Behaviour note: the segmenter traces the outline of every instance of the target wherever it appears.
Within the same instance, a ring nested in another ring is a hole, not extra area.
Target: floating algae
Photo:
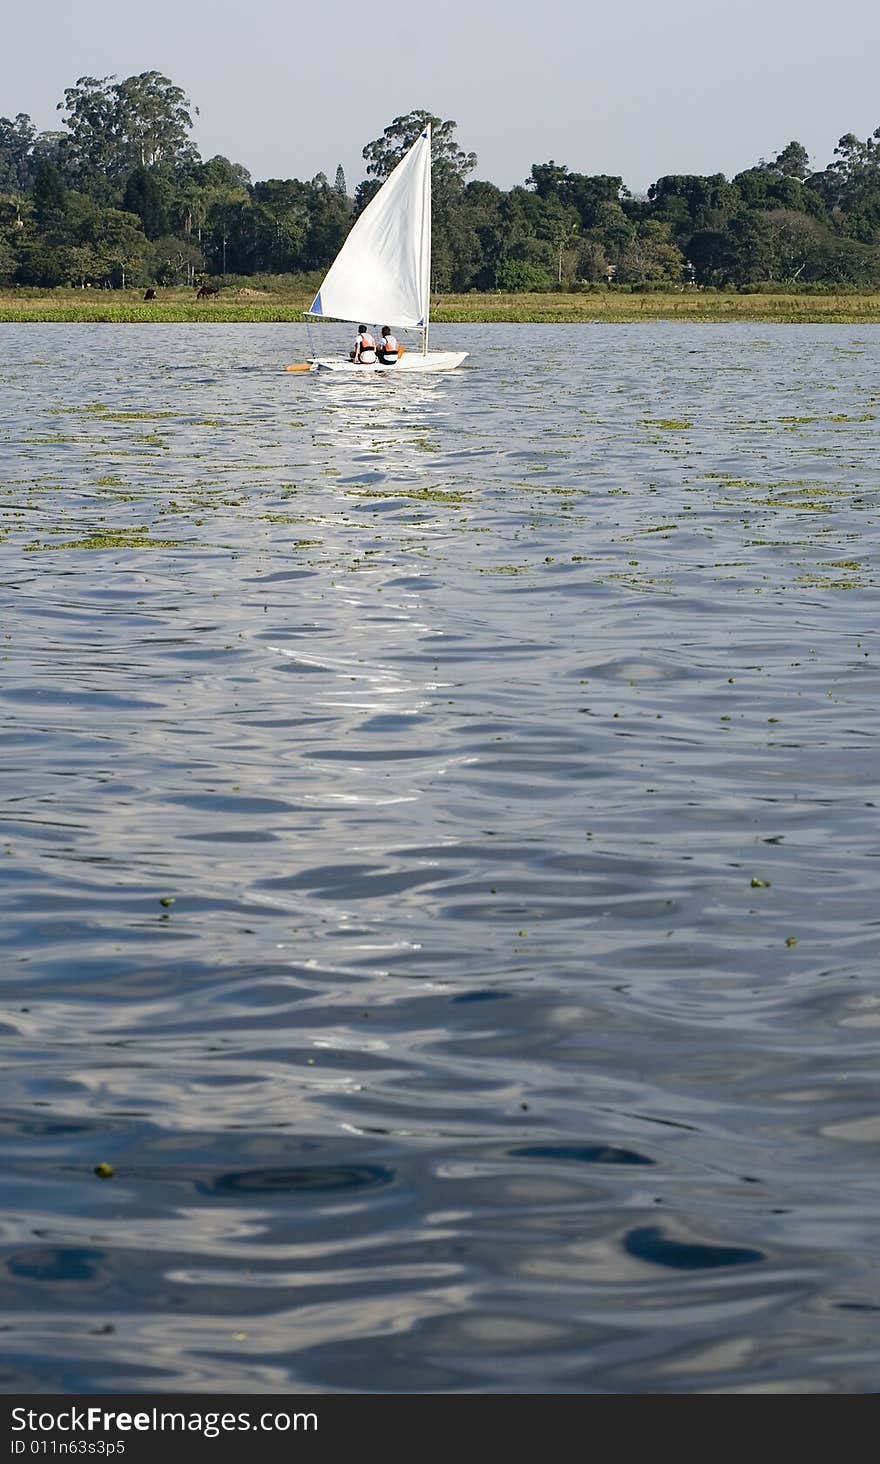
[[[170,548],[183,546],[188,541],[154,538],[145,530],[105,530],[76,540],[50,544],[39,542],[24,545],[24,551],[29,553],[79,549],[86,550],[137,548]]]

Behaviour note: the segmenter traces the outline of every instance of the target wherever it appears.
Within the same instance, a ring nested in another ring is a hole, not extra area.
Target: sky
[[[875,0],[851,0],[842,12],[825,0],[748,0],[720,5],[710,0],[622,0],[601,5],[592,0],[440,0],[429,6],[322,0],[309,6],[289,0],[186,0],[155,0],[127,14],[115,0],[49,0],[23,5],[3,0],[10,13],[0,16],[0,116],[27,113],[40,131],[61,129],[63,91],[84,75],[124,77],[155,69],[182,88],[198,111],[192,136],[203,158],[221,154],[245,166],[255,180],[327,174],[331,183],[341,162],[350,193],[365,174],[361,150],[398,116],[418,107],[456,123],[458,144],[479,157],[474,175],[506,189],[525,181],[533,163],[554,160],[577,172],[618,174],[638,194],[662,174],[722,172],[729,176],[775,154],[793,138],[805,144],[814,168],[826,166],[842,133],[867,138],[880,124],[880,7]]]

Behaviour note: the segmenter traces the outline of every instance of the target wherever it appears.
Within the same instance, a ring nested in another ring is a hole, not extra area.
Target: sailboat
[[[357,364],[348,359],[315,357],[309,363],[311,369],[348,372],[433,372],[453,370],[463,363],[468,352],[428,351],[431,254],[431,130],[428,124],[357,219],[323,281],[307,316],[353,322],[366,322],[420,332],[422,349],[405,350],[395,365]]]

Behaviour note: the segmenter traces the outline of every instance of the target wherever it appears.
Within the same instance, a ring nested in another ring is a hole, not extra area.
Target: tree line
[[[341,165],[333,178],[253,180],[245,167],[219,155],[203,161],[191,138],[194,108],[182,90],[162,74],[152,71],[124,79],[83,77],[64,92],[60,130],[38,132],[27,114],[0,118],[0,284],[42,287],[177,285],[236,277],[317,275],[329,266],[355,219],[427,121],[433,126],[433,289],[440,292],[577,290],[605,284],[641,289],[699,286],[743,288],[770,285],[880,286],[880,126],[867,140],[844,134],[827,166],[816,171],[797,140],[728,180],[724,175],[666,175],[638,196],[618,176],[577,173],[554,161],[533,164],[525,182],[506,191],[473,177],[478,159],[455,141],[456,124],[419,110],[397,118],[363,150],[367,177],[350,196]]]

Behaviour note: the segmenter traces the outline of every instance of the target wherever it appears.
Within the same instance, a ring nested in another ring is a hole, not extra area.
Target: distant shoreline
[[[647,320],[670,321],[880,324],[880,291],[859,293],[736,292],[701,290],[626,292],[613,289],[580,293],[518,294],[488,293],[440,296],[432,303],[432,323],[630,323]],[[17,323],[301,323],[312,296],[229,289],[206,301],[196,301],[192,290],[172,289],[157,291],[157,299],[145,302],[142,290],[54,290],[42,292],[11,289],[0,291],[0,324]]]

